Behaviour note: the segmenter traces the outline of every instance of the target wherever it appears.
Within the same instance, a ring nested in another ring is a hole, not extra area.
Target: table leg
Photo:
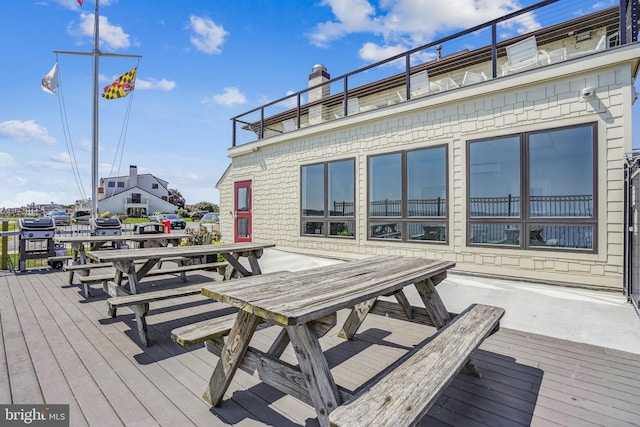
[[[341,404],[340,394],[334,381],[329,367],[321,348],[313,326],[310,322],[300,325],[290,326],[286,327],[288,333],[296,355],[301,371],[304,375],[305,381],[312,400],[321,426],[328,426],[328,414]]]
[[[261,320],[259,317],[247,312],[240,310],[237,315],[235,322],[226,341],[221,355],[210,379],[208,388],[202,397],[213,406],[219,406],[226,391],[237,369],[240,365],[254,333]]]
[[[369,312],[375,303],[376,298],[368,300],[354,306],[352,310],[344,324],[342,330],[338,334],[339,337],[348,339],[352,339],[355,334]]]
[[[437,329],[440,329],[448,323],[451,319],[451,317],[439,295],[431,279],[429,278],[423,281],[415,283],[415,286],[433,323]]]
[[[240,255],[237,253],[221,253],[229,265],[225,270],[225,281],[235,277],[246,277],[252,275],[238,260]]]

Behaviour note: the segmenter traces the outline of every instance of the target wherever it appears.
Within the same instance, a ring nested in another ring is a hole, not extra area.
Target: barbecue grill
[[[121,223],[119,219],[114,217],[112,218],[92,218],[90,219],[90,223],[92,231],[91,234],[95,236],[118,236],[122,234],[122,227]]]
[[[19,235],[19,258],[20,256],[19,267],[20,271],[24,271],[26,266],[25,261],[29,259],[40,259],[55,256],[55,247],[53,239],[55,234],[55,223],[53,218],[47,217],[43,218],[20,218],[18,222],[20,234]]]

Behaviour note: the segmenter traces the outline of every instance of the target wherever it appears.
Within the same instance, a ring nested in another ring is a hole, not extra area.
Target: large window
[[[548,248],[595,251],[596,225],[596,124],[578,126],[526,133],[498,138],[468,142],[468,155],[469,196],[468,203],[468,241],[470,245],[492,245],[531,249]]]
[[[355,190],[355,163],[353,159],[342,160],[302,166],[301,171],[301,234],[308,235],[350,237],[355,237],[355,219],[354,212]]]
[[[368,180],[369,184],[368,205],[368,238],[396,241],[429,242],[446,242],[448,222],[447,205],[447,146],[437,146],[430,148],[372,156],[368,160]]]

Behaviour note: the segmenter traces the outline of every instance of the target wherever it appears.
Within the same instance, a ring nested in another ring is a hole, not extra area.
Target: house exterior
[[[175,213],[179,207],[169,202],[168,182],[158,178],[151,174],[137,174],[137,166],[131,165],[129,169],[129,175],[125,176],[102,178],[98,189],[98,210],[102,212],[109,212],[113,214],[122,213],[132,217],[145,217],[156,211]]]
[[[232,162],[219,181],[222,239],[271,241],[280,246],[307,252],[380,256],[403,255],[455,261],[457,271],[547,282],[622,289],[624,268],[624,156],[632,150],[631,108],[636,99],[634,83],[640,63],[637,24],[628,18],[632,4],[622,0],[620,8],[608,9],[469,51],[440,56],[445,43],[432,42],[423,51],[438,50],[437,60],[411,65],[412,52],[390,59],[408,64],[405,72],[351,87],[345,77],[331,79],[327,68],[317,65],[309,77],[309,88],[286,99],[260,107],[234,119],[234,141],[228,154]],[[535,56],[527,56],[526,49],[533,39]],[[344,80],[347,90],[331,94]],[[548,2],[528,13],[542,13]],[[478,27],[460,34],[465,37],[478,32]],[[495,30],[500,20],[486,25]],[[302,100],[291,110],[291,100]],[[348,80],[357,80],[357,71]],[[372,73],[373,66],[361,71]]]

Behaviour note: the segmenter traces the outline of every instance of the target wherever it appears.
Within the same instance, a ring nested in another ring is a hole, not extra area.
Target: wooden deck
[[[217,426],[234,425],[317,426],[313,408],[262,384],[257,377],[239,371],[230,387],[221,406],[212,410],[201,398],[217,358],[202,347],[183,348],[170,340],[170,329],[192,322],[231,312],[230,308],[198,295],[152,305],[148,321],[153,347],[143,348],[138,344],[133,314],[124,309],[115,320],[107,316],[106,295],[99,291],[86,303],[79,286],[66,284],[67,274],[61,271],[44,270],[17,274],[0,271],[0,335],[3,347],[0,352],[0,402],[27,404],[70,404],[71,426],[152,426]],[[565,341],[503,328],[484,343],[473,360],[483,373],[482,380],[459,374],[421,423],[430,426],[637,426],[640,418],[640,355]],[[426,327],[370,315],[365,321],[354,341],[346,342],[331,331],[321,339],[339,386],[354,390],[433,331]],[[181,284],[180,279],[172,275],[143,280],[147,286]],[[266,346],[277,331],[275,327],[264,327],[254,337]],[[188,275],[189,284],[210,281],[216,273],[199,272]],[[295,365],[295,357],[289,347],[283,357]],[[347,311],[339,313],[339,327],[346,316]]]

